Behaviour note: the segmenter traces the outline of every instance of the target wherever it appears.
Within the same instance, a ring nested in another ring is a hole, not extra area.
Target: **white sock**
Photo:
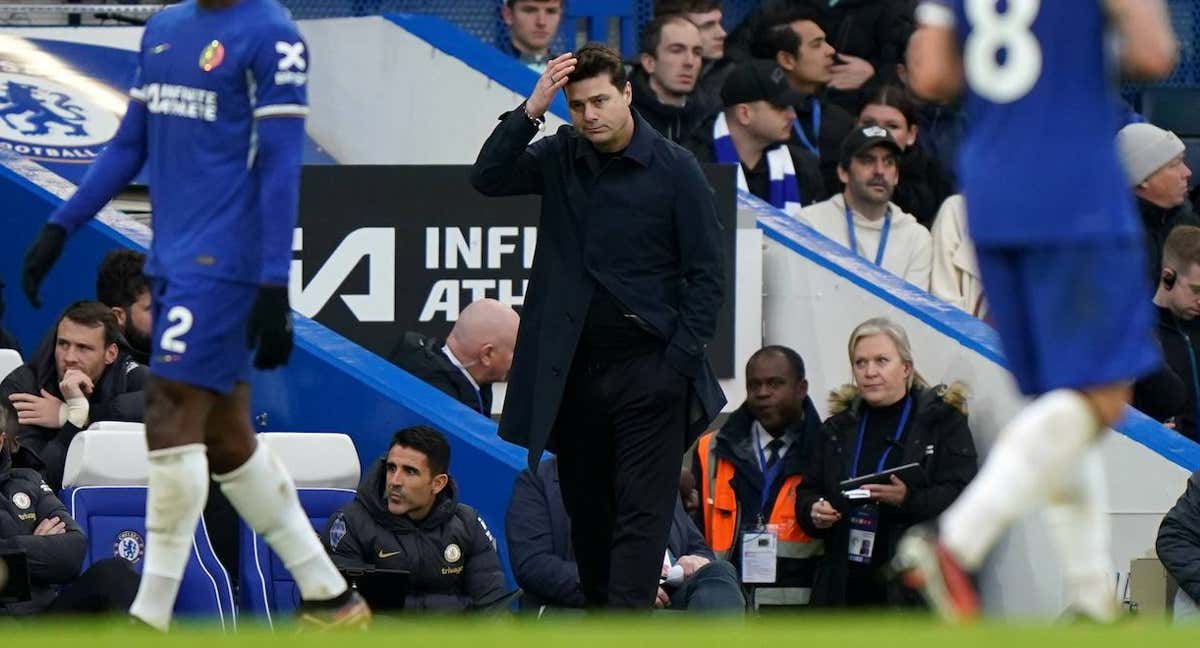
[[[980,472],[940,520],[941,540],[967,570],[977,570],[991,548],[1008,525],[1020,515],[1041,505],[1052,492],[1056,492],[1066,473],[1065,466],[1071,466],[1096,438],[1100,424],[1088,400],[1081,393],[1070,390],[1056,390],[1040,397],[1023,410],[1005,427]]]
[[[253,454],[243,465],[224,475],[213,475],[222,491],[241,516],[276,552],[295,580],[305,601],[323,601],[335,598],[347,590],[347,585],[324,550],[299,502],[294,483],[284,467],[264,443],[259,443]]]
[[[1069,473],[1057,492],[1052,495],[1044,515],[1049,530],[1064,566],[1069,603],[1079,611],[1098,621],[1109,621],[1115,618],[1117,612],[1114,571],[1112,567],[1110,547],[1110,529],[1106,515],[1107,489],[1103,460],[1099,448],[1092,446],[1080,459]]]
[[[146,523],[147,533],[143,572],[137,595],[130,609],[130,614],[151,626],[163,631],[168,629],[182,576],[192,550],[194,532],[206,502],[209,483],[206,450],[204,444],[189,444],[150,452],[148,456],[149,466]]]

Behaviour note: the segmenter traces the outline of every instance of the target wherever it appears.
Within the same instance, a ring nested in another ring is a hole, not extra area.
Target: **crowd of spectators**
[[[914,27],[915,0],[844,0],[835,4],[818,0],[765,0],[727,34],[720,0],[657,0],[652,21],[641,31],[637,60],[628,62],[635,110],[665,137],[688,148],[702,162],[738,165],[737,186],[810,225],[833,240],[976,317],[987,318],[987,305],[967,233],[969,213],[955,181],[955,157],[966,126],[963,106],[924,101],[908,92],[905,52]],[[1146,123],[1126,104],[1113,115],[1125,127],[1115,139],[1146,226],[1150,278],[1157,283],[1162,246],[1171,230],[1179,224],[1200,225],[1189,196],[1183,143],[1173,134]],[[857,161],[844,159],[865,126],[887,130],[894,159],[875,172],[854,173]],[[859,207],[864,196],[886,193],[891,219]],[[505,23],[522,4],[551,4],[560,16],[565,9],[562,0],[507,0]],[[887,249],[875,260],[882,229],[891,220]],[[515,51],[506,39],[501,49]],[[911,226],[932,232],[931,238]]]
[[[736,165],[738,186],[876,265],[977,318],[987,318],[987,301],[969,237],[969,208],[955,185],[952,160],[964,127],[960,107],[925,103],[907,93],[903,60],[912,22],[913,0],[768,0],[727,36],[719,0],[657,0],[654,18],[641,30],[637,60],[628,63],[633,105],[645,123],[704,162]],[[686,453],[655,608],[709,613],[792,607],[906,607],[920,604],[915,594],[885,577],[896,543],[907,528],[935,519],[962,491],[978,469],[962,384],[929,385],[920,375],[904,328],[878,317],[857,325],[847,343],[850,384],[829,391],[829,416],[822,422],[810,395],[804,361],[796,349],[766,345],[745,366],[746,400],[721,425],[702,434]],[[0,511],[0,557],[20,552],[27,560],[32,589],[25,601],[0,606],[0,614],[113,611],[127,607],[136,589],[136,575],[122,559],[100,561],[82,574],[84,534],[55,495],[62,485],[66,451],[75,435],[97,420],[142,421],[152,294],[139,252],[118,251],[107,256],[97,272],[96,300],[69,305],[28,361],[0,382],[0,494],[17,509]],[[407,609],[454,611],[499,609],[518,593],[522,609],[568,614],[585,605],[555,457],[518,475],[506,519],[509,561],[521,592],[506,591],[497,543],[474,508],[458,500],[448,441],[436,428],[419,426],[400,429],[364,476],[354,500],[329,518],[321,539],[340,568],[405,572]],[[1200,225],[1189,198],[1184,146],[1176,135],[1149,124],[1130,123],[1113,136],[1142,216],[1166,366],[1137,385],[1134,405],[1195,440],[1200,400]],[[493,412],[492,384],[507,380],[520,318],[512,308],[488,298],[466,307],[445,341],[411,331],[400,335],[389,360],[485,417]],[[501,15],[507,29],[499,48],[540,73],[552,58],[567,0],[503,0]],[[1165,563],[1175,559],[1185,593],[1200,601],[1193,559],[1178,546],[1200,536],[1196,477],[1165,525],[1158,544]],[[850,490],[843,481],[905,467],[911,469]]]

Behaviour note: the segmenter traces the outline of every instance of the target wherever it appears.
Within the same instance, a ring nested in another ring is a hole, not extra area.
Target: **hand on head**
[[[556,93],[567,84],[570,73],[574,71],[577,61],[573,54],[569,52],[561,55],[551,60],[536,85],[533,92],[526,102],[526,110],[530,117],[540,119],[548,109]]]

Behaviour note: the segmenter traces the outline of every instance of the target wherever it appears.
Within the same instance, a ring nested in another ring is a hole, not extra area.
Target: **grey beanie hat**
[[[1126,126],[1119,131],[1116,137],[1116,145],[1130,186],[1138,185],[1185,151],[1185,145],[1174,133],[1147,123],[1134,123]]]

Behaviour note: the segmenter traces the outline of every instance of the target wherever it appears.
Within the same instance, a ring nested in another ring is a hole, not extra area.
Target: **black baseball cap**
[[[761,59],[752,59],[738,64],[730,73],[721,89],[721,98],[725,107],[741,103],[748,103],[758,101],[767,101],[777,106],[792,106],[801,102],[804,95],[790,86],[784,72],[772,61]]]
[[[902,150],[898,143],[893,139],[889,131],[879,126],[861,126],[852,130],[843,141],[841,148],[840,165],[844,168],[848,168],[851,160],[855,157],[877,146],[883,146],[889,149],[898,156],[902,154]]]

